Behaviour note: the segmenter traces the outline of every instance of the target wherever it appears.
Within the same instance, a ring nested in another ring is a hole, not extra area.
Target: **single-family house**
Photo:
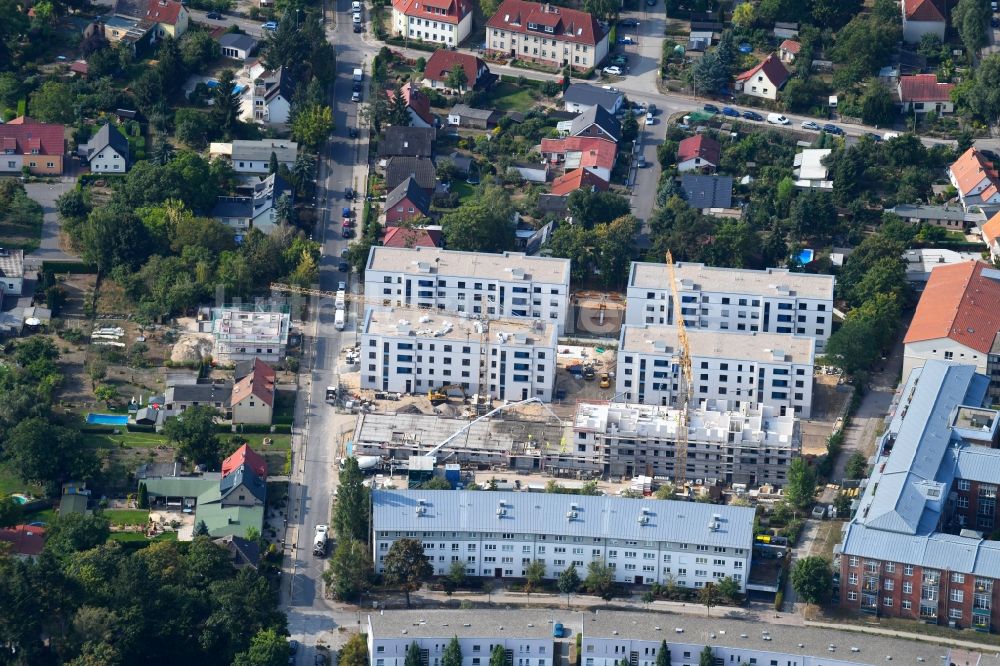
[[[559,177],[554,180],[551,187],[551,194],[557,196],[567,196],[577,190],[606,191],[609,187],[609,183],[588,169],[584,168],[578,168]]]
[[[14,249],[0,248],[0,303],[5,295],[19,296],[22,294],[24,278],[24,251],[20,249]]]
[[[242,111],[242,118],[265,124],[286,124],[290,118],[291,102],[296,88],[289,72],[284,67],[280,67],[276,70],[263,72],[255,79],[251,89],[245,99]]]
[[[1000,259],[1000,213],[995,213],[981,228],[981,233],[989,251],[991,260],[995,263]]]
[[[808,148],[795,155],[793,163],[793,173],[796,179],[795,185],[802,188],[810,188],[832,190],[833,182],[829,178],[829,168],[823,164],[823,160],[832,153],[832,149],[814,149]]]
[[[442,247],[442,232],[440,226],[428,227],[417,227],[394,226],[385,228],[381,243],[385,247],[407,248],[422,247]]]
[[[479,109],[468,106],[464,104],[456,104],[449,110],[447,119],[448,125],[453,126],[475,129],[487,130],[496,127],[500,119],[503,115],[502,112],[492,109]]]
[[[605,138],[618,143],[621,139],[621,125],[615,116],[601,105],[594,105],[584,111],[569,122],[569,136],[584,136]]]
[[[275,370],[259,359],[254,359],[252,372],[234,383],[230,401],[232,413],[232,423],[237,424],[271,424],[275,400]]]
[[[715,140],[702,134],[697,134],[681,141],[678,146],[677,159],[677,166],[678,172],[697,171],[704,173],[713,173],[717,168],[721,159],[721,145]]]
[[[284,165],[291,169],[295,162],[297,155],[297,142],[280,139],[263,139],[261,140],[235,140],[230,143],[211,143],[209,151],[210,157],[222,157],[230,161],[235,172],[239,175],[270,175],[270,158],[273,153],[279,165]]]
[[[82,152],[89,165],[91,172],[96,173],[124,173],[128,170],[130,154],[128,140],[112,123],[105,123],[83,148]]]
[[[539,151],[543,158],[553,164],[562,165],[567,172],[583,167],[591,171],[605,181],[610,181],[616,158],[617,146],[611,139],[582,136],[578,137],[572,136],[557,139],[543,138],[539,147]]]
[[[967,212],[971,206],[977,206],[990,215],[1000,210],[1000,176],[994,164],[975,147],[971,147],[960,156],[949,168],[949,181],[956,187],[961,203]]]
[[[22,560],[34,559],[40,555],[44,549],[46,528],[39,525],[23,524],[0,529],[0,543],[7,544],[7,551],[9,555]]]
[[[391,30],[394,35],[410,39],[453,47],[457,46],[469,36],[473,19],[473,10],[471,0],[393,0]]]
[[[413,177],[408,177],[388,194],[385,204],[385,223],[387,227],[395,226],[412,219],[420,217],[430,217],[430,211],[431,199],[425,190],[421,189]]]
[[[793,63],[795,59],[801,51],[801,43],[791,39],[785,39],[779,46],[778,52],[780,60],[784,63]]]
[[[546,163],[539,163],[534,161],[522,160],[515,160],[510,163],[509,169],[516,170],[525,181],[536,183],[544,183],[548,181],[549,177],[549,165]]]
[[[690,174],[683,174],[680,181],[680,186],[683,197],[691,208],[699,210],[704,214],[723,213],[733,210],[732,194],[733,190],[733,178],[729,176]]]
[[[378,145],[378,153],[380,158],[388,158],[398,156],[432,158],[434,154],[434,147],[436,132],[433,128],[424,127],[390,126],[385,129],[383,138]]]
[[[505,0],[487,22],[486,31],[486,47],[489,53],[561,67],[569,66],[579,70],[594,68],[607,57],[609,28],[589,13],[567,7],[517,0]]]
[[[428,196],[432,196],[436,186],[436,171],[434,163],[429,158],[397,156],[391,158],[387,161],[385,182],[387,191],[392,191],[409,178],[413,178],[418,186],[426,192]]]
[[[778,93],[790,76],[788,71],[777,56],[772,53],[766,57],[763,61],[751,69],[741,73],[735,78],[735,89],[744,94],[765,99],[776,100]]]
[[[427,61],[424,70],[423,86],[430,88],[452,90],[462,93],[485,86],[491,79],[489,69],[483,60],[473,55],[448,49],[437,49]],[[464,74],[464,81],[453,81],[451,74],[458,66]],[[459,83],[457,87],[451,83]]]
[[[906,222],[913,224],[923,224],[943,228],[954,231],[963,231],[967,225],[972,223],[969,219],[970,215],[964,211],[961,207],[944,205],[945,206],[934,206],[919,204],[898,204],[894,207],[886,210],[897,215]]]
[[[406,82],[400,90],[410,117],[410,125],[418,127],[435,127],[437,123],[435,118],[431,112],[429,98],[411,82]],[[386,90],[386,92],[390,105],[395,98],[395,90]]]
[[[291,185],[275,173],[253,185],[250,195],[228,196],[219,196],[210,216],[232,228],[236,234],[245,234],[252,228],[257,228],[267,235],[278,222],[277,216],[277,201],[284,196],[293,201],[294,192]]]
[[[85,79],[89,76],[89,65],[86,60],[80,59],[76,60],[70,65],[69,70],[73,74]]]
[[[221,468],[222,475],[225,476],[235,471],[242,466],[247,466],[259,477],[263,479],[267,477],[267,467],[265,459],[258,453],[248,445],[244,444],[237,449],[234,453],[224,459]]]
[[[954,104],[951,98],[951,93],[955,86],[951,83],[939,83],[935,74],[900,75],[897,86],[900,109],[903,113],[912,113],[921,114],[932,112],[940,115],[954,112]]]
[[[237,570],[247,568],[257,571],[260,561],[260,548],[258,542],[254,540],[250,540],[234,535],[227,535],[219,538],[213,539],[213,543],[229,551],[231,558],[231,563]]]
[[[211,407],[217,410],[222,417],[228,418],[233,383],[227,382],[213,382],[208,384],[190,383],[178,383],[168,386],[164,394],[162,407],[168,415],[175,416],[192,407],[201,406]]]
[[[903,41],[912,44],[917,44],[925,34],[933,34],[943,41],[945,37],[946,25],[946,19],[938,0],[902,0],[901,6],[903,29]]]
[[[225,32],[218,39],[221,55],[228,58],[241,61],[245,61],[255,53],[258,45],[258,38],[244,33],[235,33]]]
[[[65,129],[64,125],[43,123],[26,116],[22,116],[0,125],[0,174],[20,174],[25,166],[32,175],[61,175],[63,171],[65,148]]]
[[[773,32],[772,34],[777,38],[782,39],[793,39],[798,37],[799,29],[799,24],[795,22],[775,22]]]
[[[137,28],[151,32],[151,43],[170,37],[178,40],[188,29],[190,17],[188,11],[181,2],[174,0],[116,0],[112,12],[113,16],[129,19],[139,22]],[[120,41],[109,38],[106,31],[105,37],[112,41]]]
[[[608,88],[604,88],[585,83],[572,83],[563,94],[563,99],[566,112],[581,113],[593,106],[600,105],[612,114],[616,114],[622,106],[624,96],[621,92]]]

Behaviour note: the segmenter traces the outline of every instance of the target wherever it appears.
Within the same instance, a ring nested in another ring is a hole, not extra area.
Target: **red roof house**
[[[721,159],[721,145],[712,138],[699,134],[680,141],[677,154],[677,167],[679,172],[698,170],[705,173],[716,171]]]
[[[791,75],[775,54],[770,54],[763,61],[753,68],[738,75],[735,82],[736,90],[740,91],[747,95],[773,100],[777,99],[777,93]]]
[[[410,113],[411,120],[409,125],[419,127],[435,127],[435,119],[430,110],[430,105],[429,98],[415,86],[412,82],[408,82],[401,87],[402,96]],[[390,89],[386,91],[389,102],[392,103],[395,98],[395,91]]]
[[[606,181],[610,181],[610,176],[616,160],[617,150],[617,145],[614,141],[598,137],[576,136],[557,139],[543,138],[540,145],[540,152],[544,158],[553,163],[563,163],[566,170],[570,171],[582,167],[587,168]]]
[[[779,46],[778,53],[782,62],[789,63],[793,62],[800,52],[801,48],[801,44],[799,42],[789,39],[785,39]]]
[[[1000,175],[993,163],[975,147],[971,147],[956,160],[949,168],[949,179],[956,188],[963,206],[967,211],[970,206],[984,206],[989,208],[988,213],[994,213],[1000,205]]]
[[[273,411],[275,396],[275,371],[267,364],[260,360],[255,358],[251,372],[236,382],[233,387],[231,397],[232,419],[233,423],[270,424]]]
[[[438,43],[449,46],[457,46],[470,34],[472,23],[472,7],[471,0],[393,0],[392,29],[394,34],[431,43]]]
[[[905,42],[917,44],[924,34],[933,34],[943,40],[945,35],[946,19],[939,0],[903,0],[901,5],[903,28],[903,38]]]
[[[0,173],[20,173],[23,167],[27,167],[32,174],[51,175],[62,174],[65,149],[65,129],[64,125],[42,123],[28,117],[22,116],[0,125],[0,148],[3,152],[3,158],[0,162]]]
[[[9,545],[9,553],[19,558],[33,558],[39,556],[43,550],[45,541],[45,527],[31,525],[18,525],[13,527],[0,529],[0,541]]]
[[[955,86],[951,83],[939,83],[935,74],[900,75],[897,88],[901,109],[905,113],[912,112],[921,113],[934,112],[939,114],[944,113],[950,113],[954,111],[954,105],[951,99],[951,93]]]
[[[386,228],[382,240],[382,245],[388,247],[406,248],[421,247],[441,247],[442,234],[439,229],[417,228],[396,226]]]
[[[516,54],[517,58],[558,65],[570,65],[581,70],[596,66],[607,54],[608,31],[590,13],[570,8],[519,0],[505,0],[487,23],[487,32],[490,37],[486,47],[492,52],[508,55]],[[548,50],[544,41],[536,48],[541,38],[548,42]],[[582,50],[579,46],[586,46],[587,50]]]
[[[243,445],[223,461],[222,468],[222,476],[224,477],[244,465],[251,469],[259,478],[266,479],[267,475],[267,470],[266,463],[262,456],[247,445]]]
[[[609,188],[609,183],[587,169],[583,168],[579,168],[555,179],[552,184],[551,189],[551,194],[558,196],[567,196],[576,190],[585,189],[592,189],[601,191],[605,191]]]
[[[451,88],[447,83],[448,77],[456,65],[461,67],[465,74],[466,83],[458,91],[463,92],[474,89],[479,85],[481,80],[488,76],[489,70],[483,60],[470,54],[444,49],[437,49],[427,61],[424,71],[424,85],[431,88]]]

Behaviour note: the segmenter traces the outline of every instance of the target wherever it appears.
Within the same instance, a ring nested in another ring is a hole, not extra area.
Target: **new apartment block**
[[[997,527],[997,490],[1000,485],[1000,412],[982,407],[987,391],[988,379],[971,365],[958,365],[930,359],[911,373],[893,410],[891,422],[879,442],[876,462],[855,514],[835,552],[839,560],[841,607],[874,615],[907,618],[925,622],[994,632],[1000,625],[991,609],[1000,602],[1000,542],[994,540]]]
[[[380,300],[387,306],[412,306],[444,310],[450,313],[464,313],[471,317],[540,319],[555,324],[559,334],[564,332],[568,308],[570,273],[570,261],[566,259],[527,256],[521,253],[507,252],[499,254],[453,251],[430,247],[401,248],[372,246],[365,271],[365,295],[372,301]]]
[[[769,333],[734,333],[706,330],[700,330],[688,336],[693,374],[693,386],[687,388],[692,402],[721,399],[750,402],[754,407],[761,404],[774,407],[779,414],[794,414],[802,418],[811,417],[812,388],[816,341],[811,337]],[[645,405],[678,406],[681,371],[678,332],[675,326],[649,324],[637,325],[625,324],[620,334],[616,376],[616,392],[625,402],[637,402]]]
[[[729,576],[744,589],[751,562],[753,508],[664,500],[514,492],[374,490],[372,494],[373,556],[376,572],[381,573],[391,544],[400,537],[419,539],[436,575],[446,574],[454,561],[465,563],[468,575],[502,578],[522,578],[529,563],[536,560],[545,563],[545,578],[553,579],[572,565],[584,572],[591,561],[600,560],[612,568],[617,582],[643,584],[671,580],[681,587],[699,588]]]
[[[535,396],[546,402],[551,401],[555,377],[558,338],[555,324],[542,320],[532,321],[510,319],[472,320],[414,308],[385,308],[369,307],[360,334],[361,365],[361,388],[404,393],[418,393],[446,386],[459,386],[469,395],[486,393],[500,400],[522,400]]]
[[[689,429],[685,479],[715,479],[726,484],[741,483],[753,486],[765,483],[784,486],[789,465],[801,452],[800,424],[792,414],[780,416],[773,407],[721,401],[705,401],[698,408],[687,411],[686,426],[681,425],[682,411],[666,407],[612,403],[578,403],[574,422],[572,448],[578,459],[599,461],[603,474],[615,477],[639,475],[674,477],[678,433],[680,426]]]
[[[816,351],[821,353],[832,329],[834,280],[832,276],[789,272],[785,269],[751,270],[709,267],[702,264],[681,262],[674,265],[680,301],[680,309],[686,328],[718,331],[776,333],[811,337],[816,340]],[[665,264],[633,262],[627,289],[626,324],[640,325],[645,324],[674,325],[678,316],[673,301],[668,268]]]
[[[268,363],[277,363],[283,359],[287,348],[290,329],[290,317],[287,312],[246,310],[236,307],[226,307],[212,309],[211,332],[214,338],[213,360],[224,363],[234,363],[240,361],[252,361],[256,358]]]

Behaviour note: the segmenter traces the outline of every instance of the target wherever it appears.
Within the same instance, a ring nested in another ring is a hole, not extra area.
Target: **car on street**
[[[610,378],[609,373],[602,373],[600,377],[599,388],[610,388]]]
[[[619,37],[617,41],[618,45],[632,45],[636,43],[636,42],[633,38],[626,36],[622,37]]]
[[[338,265],[339,272],[345,272],[345,273],[350,271],[350,264],[345,260],[341,260]]]
[[[352,91],[355,92],[361,92],[363,89],[363,82],[359,81],[353,81],[352,84]]]
[[[213,12],[215,11],[206,13],[206,17],[207,19],[216,20],[222,20],[222,15],[218,12]]]
[[[868,137],[874,141],[875,143],[879,143],[883,140],[882,136],[876,133],[872,132],[866,132],[864,136]]]
[[[354,190],[350,187],[346,187],[344,191],[344,198],[347,200],[353,200],[355,196]]]
[[[352,238],[353,234],[353,230],[349,227],[344,227],[342,230],[342,236],[345,240],[346,239]]]
[[[356,33],[360,33],[364,30],[363,29],[362,25],[360,23],[357,23],[353,24],[353,32]]]
[[[294,640],[289,640],[289,653],[293,655],[297,653],[299,645],[297,641],[293,639]]]
[[[346,229],[352,228],[354,226],[354,222],[351,218],[347,218],[345,217],[342,221],[342,227]]]
[[[844,135],[844,131],[837,126],[833,124],[828,123],[823,125],[822,130],[827,133],[837,135]]]
[[[735,109],[731,107],[726,106],[721,109],[722,114],[728,117],[736,117],[736,118],[740,117],[740,113]]]
[[[317,653],[314,657],[314,666],[326,666],[327,662],[326,656],[321,653]]]
[[[342,217],[345,218],[350,218],[352,215],[352,211],[350,207],[346,206],[345,206],[343,207],[342,208]]]
[[[706,112],[716,114],[720,112],[719,108],[712,104],[705,104],[702,109]]]
[[[358,0],[353,0],[352,5],[352,12],[361,12],[362,10],[362,6],[360,1]]]
[[[764,121],[764,118],[761,114],[754,111],[744,111],[741,116],[745,119],[753,121],[760,122]]]
[[[628,65],[628,57],[622,54],[620,54],[613,57],[610,64],[623,67]]]
[[[361,16],[360,12],[354,12],[352,16],[352,20],[354,24],[360,24],[361,22]]]
[[[361,98],[361,94],[357,91],[353,91],[355,92],[352,92],[351,101],[354,102],[360,102]]]
[[[618,21],[618,25],[624,27],[638,27],[639,23],[638,19],[630,18],[625,18]]]
[[[651,7],[653,7],[657,4],[657,0],[646,0],[646,4]]]
[[[621,76],[622,72],[621,68],[617,66],[609,66],[603,68],[602,73],[608,75]]]
[[[655,116],[656,115],[658,110],[657,109],[656,105],[654,103],[650,103],[647,109],[648,113],[652,114]]]
[[[346,281],[338,281],[338,291],[346,291],[347,285]]]
[[[808,130],[818,131],[822,128],[818,124],[812,121],[803,121],[800,128]]]
[[[654,124],[655,120],[654,114],[650,111],[646,111],[645,121],[647,125],[649,125]]]
[[[358,134],[358,130],[354,127],[350,127],[348,131],[349,137],[353,139],[353,138],[357,138]]]
[[[269,21],[262,24],[261,26],[261,30],[266,31],[276,31],[278,27],[278,23],[273,21]]]
[[[771,124],[787,125],[791,122],[782,114],[774,113],[770,113],[767,117],[767,122]]]
[[[645,157],[641,152],[637,157],[636,166],[639,168],[646,168],[646,163]]]
[[[349,249],[345,247],[341,250],[340,257],[342,259],[346,259],[349,253]]]

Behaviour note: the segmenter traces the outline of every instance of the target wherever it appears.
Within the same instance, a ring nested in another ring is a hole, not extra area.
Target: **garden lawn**
[[[142,526],[148,523],[149,510],[108,509],[103,512],[104,516],[108,518],[113,526]]]
[[[515,83],[511,82],[498,82],[490,91],[490,103],[486,106],[491,106],[499,111],[513,111],[526,112],[536,105],[536,100],[531,96],[532,88],[520,87]]]
[[[246,439],[251,448],[259,452],[270,451],[285,451],[290,449],[291,434],[273,434],[243,434],[238,436]],[[272,438],[272,443],[268,446],[264,448],[262,440],[265,438]]]
[[[38,496],[42,493],[41,489],[37,487],[33,487],[29,484],[24,482],[10,469],[5,465],[0,465],[0,496],[4,496],[15,493],[22,493],[34,496]]]
[[[123,446],[130,448],[150,448],[168,444],[168,440],[164,435],[157,433],[135,432],[124,432],[120,434],[104,434],[84,433],[84,440],[86,444],[99,448],[119,448]]]
[[[469,197],[473,196],[476,190],[476,186],[470,184],[460,179],[452,179],[450,187],[450,191],[458,196],[461,204]]]
[[[110,540],[122,542],[138,542],[147,541],[151,542],[168,541],[177,541],[177,532],[163,532],[151,539],[147,538],[142,532],[115,532],[110,535]]]

